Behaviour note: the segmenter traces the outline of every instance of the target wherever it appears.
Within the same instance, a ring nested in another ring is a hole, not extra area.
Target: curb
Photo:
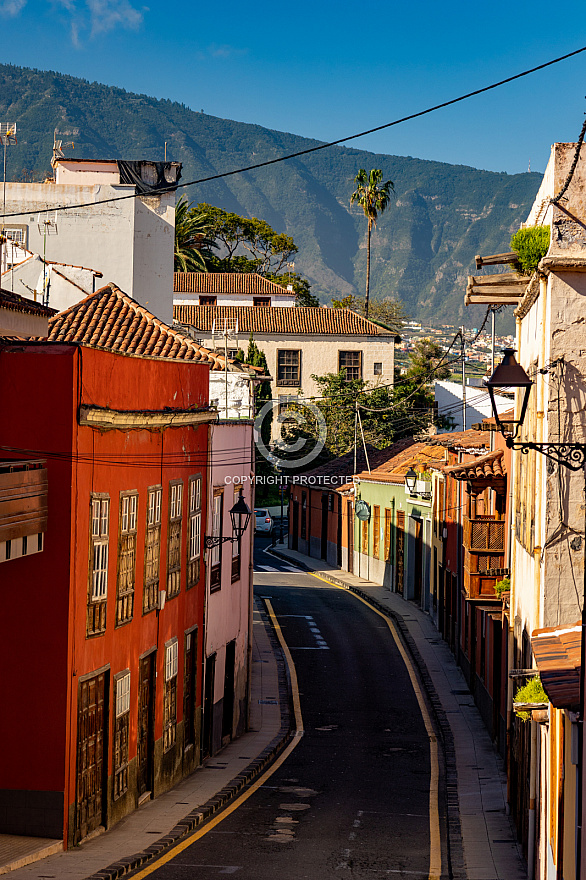
[[[246,789],[281,752],[292,738],[291,727],[292,716],[291,707],[291,693],[283,655],[269,618],[264,608],[259,608],[277,662],[279,697],[281,713],[281,726],[279,732],[262,752],[239,774],[225,787],[203,805],[193,810],[175,825],[168,834],[160,838],[147,848],[133,855],[123,858],[88,876],[85,880],[115,880],[143,866],[173,847],[178,842],[219,812],[227,804]]]
[[[453,734],[445,712],[423,658],[402,616],[359,588],[333,576],[312,568],[297,559],[293,560],[286,554],[272,546],[270,550],[276,556],[284,561],[291,562],[310,574],[316,574],[333,585],[340,587],[361,597],[377,610],[394,621],[415,664],[440,732],[445,764],[445,784],[446,794],[448,865],[449,877],[455,880],[467,880],[464,858],[460,819],[456,758]]]

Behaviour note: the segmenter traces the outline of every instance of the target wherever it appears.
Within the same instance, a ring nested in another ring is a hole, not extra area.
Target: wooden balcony
[[[45,532],[47,528],[48,500],[48,484],[46,462],[39,460],[21,460],[19,461],[0,461],[0,542],[9,541],[27,536]]]
[[[464,517],[464,526],[463,542],[465,550],[483,554],[504,554],[505,520],[496,520],[488,517],[472,518]]]

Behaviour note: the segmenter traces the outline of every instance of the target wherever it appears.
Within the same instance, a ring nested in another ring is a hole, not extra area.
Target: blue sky
[[[333,140],[440,103],[586,45],[586,3],[569,0],[560,7],[538,0],[530,3],[417,2],[298,1],[294,4],[225,2],[214,4],[177,0],[172,4],[151,0],[149,7],[136,0],[0,0],[1,62],[54,70],[161,98],[169,98],[216,116],[250,122],[323,140]],[[586,109],[586,52],[576,57],[480,97],[351,143],[363,149],[509,172],[544,171],[552,142],[577,140]]]

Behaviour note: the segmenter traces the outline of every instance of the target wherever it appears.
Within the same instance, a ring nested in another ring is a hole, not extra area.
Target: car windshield
[[[263,509],[256,509],[255,512],[256,517],[263,517],[267,515],[267,511]]]

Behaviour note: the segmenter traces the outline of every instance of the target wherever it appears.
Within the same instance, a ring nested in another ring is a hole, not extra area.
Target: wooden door
[[[292,523],[292,550],[298,550],[299,524],[299,503],[297,500],[293,500],[292,505],[293,510]]]
[[[153,781],[154,740],[155,671],[156,650],[139,661],[139,696],[137,742],[137,787],[139,797],[146,792],[152,791]]]
[[[322,559],[327,560],[327,544],[328,522],[328,495],[323,493],[321,500],[321,508],[322,512],[321,521],[321,546],[320,551]]]
[[[414,567],[414,600],[421,603],[422,591],[423,569],[423,524],[421,519],[413,518],[414,528],[414,546],[415,550]]]
[[[229,741],[232,737],[234,710],[235,682],[235,654],[236,642],[233,640],[226,645],[224,681],[223,708],[222,723],[222,739],[227,738]]]
[[[202,747],[203,758],[212,755],[213,751],[213,721],[214,699],[216,653],[206,658],[205,669],[204,704]]]
[[[404,586],[404,537],[405,511],[397,511],[396,541],[396,592],[403,594]]]
[[[79,683],[78,692],[76,807],[74,841],[78,843],[102,824],[105,798],[105,770],[106,766],[104,750],[106,740],[106,673],[104,672]]]
[[[352,503],[347,503],[348,549],[348,572],[353,574],[354,535],[354,512]]]

